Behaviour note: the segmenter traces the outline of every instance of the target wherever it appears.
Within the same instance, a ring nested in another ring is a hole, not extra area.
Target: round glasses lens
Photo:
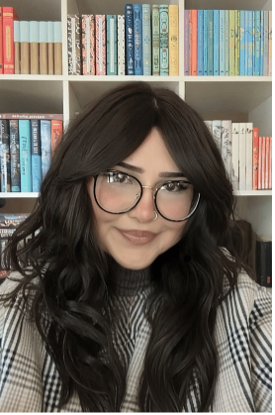
[[[186,181],[170,181],[163,184],[158,190],[156,196],[156,203],[159,213],[166,218],[172,220],[177,221],[184,220],[191,216],[197,208],[200,196],[200,194],[194,189],[193,185]]]
[[[141,188],[139,182],[133,177],[121,172],[117,171],[109,171],[100,174],[97,178],[96,182],[95,191],[95,196],[98,204],[105,210],[111,213],[121,213],[130,210],[137,202],[140,196],[141,192]]]

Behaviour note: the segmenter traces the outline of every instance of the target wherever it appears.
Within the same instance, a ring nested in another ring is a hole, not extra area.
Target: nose
[[[135,208],[128,212],[128,213],[130,217],[138,219],[138,221],[144,223],[152,221],[156,217],[155,213],[156,209],[154,201],[153,192],[153,188],[149,186],[143,186],[143,193],[141,198]]]

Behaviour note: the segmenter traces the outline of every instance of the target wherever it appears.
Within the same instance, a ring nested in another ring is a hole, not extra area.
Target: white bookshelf
[[[271,109],[272,97],[272,84],[271,77],[184,76],[184,53],[183,49],[184,41],[184,25],[183,13],[184,9],[255,9],[272,10],[272,0],[252,0],[248,1],[240,0],[173,0],[169,1],[157,0],[146,0],[146,4],[179,4],[179,53],[180,69],[178,77],[116,76],[69,76],[67,64],[67,13],[82,14],[86,13],[101,14],[124,14],[125,0],[0,0],[0,6],[14,6],[21,20],[61,20],[63,39],[62,53],[63,75],[59,76],[25,75],[0,75],[0,112],[30,112],[63,113],[65,125],[93,98],[116,86],[121,82],[142,80],[156,86],[166,86],[176,92],[200,113],[204,119],[230,119],[234,122],[252,122],[259,127],[260,135],[272,135],[272,113]],[[241,218],[249,220],[258,234],[265,238],[272,238],[272,191],[241,191],[235,192],[237,203],[237,212]],[[6,198],[6,206],[1,210],[7,212],[27,212],[32,209],[38,194],[34,193],[2,193],[0,198]]]

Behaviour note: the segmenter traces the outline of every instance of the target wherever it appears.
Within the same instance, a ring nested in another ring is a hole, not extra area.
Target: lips
[[[118,230],[122,235],[125,238],[129,241],[134,244],[140,245],[148,243],[155,239],[155,237],[158,235],[155,233],[147,231],[133,230],[122,230],[118,229]]]

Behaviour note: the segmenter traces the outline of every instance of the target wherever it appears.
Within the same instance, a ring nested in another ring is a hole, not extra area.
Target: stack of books
[[[1,192],[39,192],[41,183],[47,172],[50,166],[52,154],[61,138],[63,130],[62,114],[0,114],[0,139],[1,149],[0,153],[1,167]]]
[[[68,15],[67,20],[68,42],[68,75],[142,75],[179,76],[179,46],[178,42],[179,36],[179,10],[177,5],[169,5],[125,4],[125,15]]]
[[[232,182],[234,190],[255,190],[272,189],[272,137],[259,137],[259,131],[257,127],[253,126],[253,123],[235,123],[230,120],[217,120],[207,121],[205,122],[213,136],[217,146],[221,153],[228,176]]]
[[[184,10],[184,75],[213,76],[272,76],[272,12],[264,10]]]

